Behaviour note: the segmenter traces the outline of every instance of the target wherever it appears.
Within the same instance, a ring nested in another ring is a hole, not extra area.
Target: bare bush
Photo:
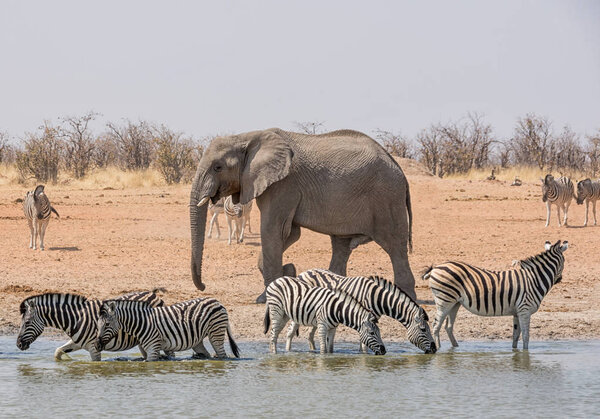
[[[9,142],[10,137],[7,132],[0,132],[0,163],[10,163],[14,162],[15,156],[15,150],[13,146]]]
[[[27,133],[27,137],[24,141],[24,151],[17,151],[16,165],[22,181],[33,177],[39,182],[49,182],[56,183],[58,175],[61,156],[64,146],[59,129],[51,126],[49,122],[45,122],[44,126],[39,129],[37,133]]]
[[[514,152],[515,163],[520,165],[527,166],[535,165],[542,170],[547,169],[551,170],[551,163],[555,154],[555,142],[552,135],[551,122],[546,118],[538,116],[534,114],[528,114],[524,117],[518,119],[513,139],[511,141],[511,146]]]
[[[294,122],[294,124],[299,131],[306,134],[313,134],[311,135],[319,134],[324,132],[324,121],[316,121],[312,122]]]
[[[378,129],[375,132],[375,139],[381,143],[388,153],[392,155],[404,158],[414,158],[414,152],[411,143],[404,137],[400,133]]]
[[[586,161],[586,154],[580,142],[577,134],[572,131],[570,127],[565,126],[562,132],[555,140],[554,148],[555,152],[551,160],[551,167],[557,169],[566,173],[571,171],[583,169]]]
[[[123,125],[119,126],[112,123],[107,123],[108,135],[116,145],[118,152],[118,157],[119,165],[124,169],[132,170],[144,169],[148,168],[152,160],[154,151],[154,144],[153,137],[150,125],[144,121],[136,123],[126,120]]]
[[[118,164],[118,157],[119,153],[117,145],[109,135],[102,135],[97,138],[94,141],[92,153],[92,161],[95,167],[100,168],[105,168],[112,165],[117,166]]]
[[[197,149],[197,147],[192,140],[183,138],[183,134],[175,132],[162,125],[154,130],[156,147],[156,151],[154,164],[168,184],[179,183],[184,177],[190,178],[195,169],[195,164],[194,154]]]
[[[71,116],[62,118],[62,134],[65,140],[65,165],[67,170],[71,171],[75,178],[83,178],[91,166],[94,150],[94,140],[93,135],[89,127],[89,123],[95,119],[98,114],[93,112],[90,112],[80,117]]]
[[[585,149],[585,151],[589,160],[589,169],[591,172],[593,177],[595,178],[600,170],[600,129],[594,134],[587,137],[587,143]]]
[[[431,173],[440,177],[444,176],[444,168],[442,162],[442,156],[443,148],[441,135],[435,126],[431,126],[430,128],[422,130],[417,136],[417,140],[419,147],[420,160],[427,168]]]

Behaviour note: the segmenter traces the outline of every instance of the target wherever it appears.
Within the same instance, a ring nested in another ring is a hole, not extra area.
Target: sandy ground
[[[201,293],[194,288],[189,271],[190,238],[187,202],[190,186],[111,190],[84,190],[48,185],[45,191],[63,218],[51,220],[47,233],[45,252],[28,249],[29,231],[20,206],[15,200],[23,197],[26,188],[6,187],[0,188],[0,333],[15,334],[20,323],[18,305],[27,296],[51,291],[80,293],[93,298],[107,298],[131,291],[165,287],[164,300],[169,303],[205,295],[217,297],[228,309],[234,333],[239,340],[267,339],[262,333],[263,305],[252,304],[264,285],[255,264],[260,250],[259,214],[256,206],[252,215],[252,231],[243,244],[226,245],[227,224],[221,215],[221,239],[206,239],[204,269],[205,292]],[[508,268],[512,260],[523,258],[542,251],[544,242],[561,239],[570,241],[563,281],[551,291],[532,320],[532,339],[577,339],[600,338],[600,293],[598,277],[600,273],[600,227],[582,228],[584,208],[573,203],[569,228],[558,228],[554,212],[551,226],[544,229],[545,209],[538,184],[527,184],[517,188],[498,181],[443,180],[422,174],[417,167],[405,167],[411,187],[414,216],[414,252],[409,258],[417,281],[417,293],[431,317],[434,313],[431,294],[426,281],[420,280],[420,274],[429,265],[455,259],[494,269]],[[459,341],[469,339],[486,340],[511,338],[512,319],[507,317],[493,318],[475,317],[461,308],[454,331]],[[285,253],[284,262],[293,261],[299,270],[329,266],[330,242],[327,236],[303,230],[301,239]],[[372,242],[355,250],[350,259],[349,274],[378,274],[392,279],[391,264],[386,254]],[[404,340],[406,329],[390,318],[381,321],[382,336],[388,340]],[[340,330],[340,339],[356,339],[355,331]],[[441,338],[448,345],[446,335]]]

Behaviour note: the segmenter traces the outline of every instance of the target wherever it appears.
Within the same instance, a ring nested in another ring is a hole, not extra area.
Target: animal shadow
[[[76,246],[71,246],[73,247],[50,247],[49,250],[52,251],[81,251],[81,249]]]

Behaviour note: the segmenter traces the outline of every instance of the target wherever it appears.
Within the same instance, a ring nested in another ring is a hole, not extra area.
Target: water
[[[181,353],[177,361],[148,363],[131,361],[140,354],[135,350],[119,354],[103,353],[108,362],[92,363],[84,350],[74,353],[71,361],[54,362],[53,351],[61,342],[41,338],[25,353],[15,347],[15,337],[0,337],[0,416],[68,417],[95,416],[190,416],[199,417],[220,416],[233,417],[316,416],[341,417],[437,416],[441,415],[503,417],[525,416],[548,417],[591,417],[600,415],[600,341],[531,342],[531,352],[511,351],[509,342],[465,342],[456,350],[449,349],[446,342],[439,354],[426,355],[407,344],[389,344],[386,356],[361,355],[355,343],[339,343],[336,354],[323,356],[308,351],[270,355],[266,343],[239,343],[244,358],[237,360],[190,360],[191,353]],[[298,341],[298,349],[307,345]]]

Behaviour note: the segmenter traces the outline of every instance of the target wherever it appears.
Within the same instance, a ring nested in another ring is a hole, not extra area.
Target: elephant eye
[[[216,172],[220,172],[222,170],[222,166],[220,164],[216,164],[214,167],[214,171]]]

